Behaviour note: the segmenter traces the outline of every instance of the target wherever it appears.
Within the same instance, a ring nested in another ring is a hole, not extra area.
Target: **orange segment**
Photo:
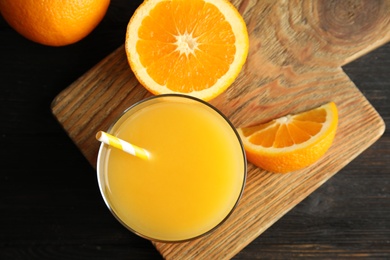
[[[334,102],[330,102],[317,108],[295,115],[288,115],[263,124],[237,129],[242,139],[247,155],[248,160],[259,167],[272,172],[283,173],[294,171],[309,166],[323,156],[332,144],[337,129],[338,119],[338,111]]]
[[[228,0],[175,0],[171,1],[155,0],[146,0],[137,9],[128,24],[125,47],[128,60],[131,68],[137,78],[144,87],[154,94],[175,93],[188,94],[206,100],[212,99],[227,89],[234,81],[246,60],[249,46],[248,35],[245,22],[234,6]]]

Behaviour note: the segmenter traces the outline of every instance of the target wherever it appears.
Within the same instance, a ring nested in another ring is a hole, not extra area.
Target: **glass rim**
[[[230,120],[217,108],[206,101],[189,95],[170,93],[168,94],[163,94],[151,96],[138,101],[126,108],[111,124],[107,130],[109,134],[112,129],[126,113],[142,104],[158,99],[170,98],[171,97],[188,99],[205,105],[213,110],[226,121],[233,132],[239,144],[241,150],[243,165],[243,177],[240,191],[234,204],[225,217],[214,226],[208,230],[196,236],[178,240],[167,240],[155,238],[143,234],[132,228],[123,221],[121,219],[115,212],[111,206],[104,191],[104,183],[103,185],[104,174],[100,168],[103,162],[102,154],[107,144],[101,143],[98,151],[96,168],[98,185],[102,197],[107,207],[111,213],[126,229],[139,236],[146,239],[157,242],[163,242],[176,243],[190,241],[204,236],[214,231],[224,223],[231,215],[235,210],[241,199],[246,185],[247,173],[247,158],[243,143],[236,129]]]

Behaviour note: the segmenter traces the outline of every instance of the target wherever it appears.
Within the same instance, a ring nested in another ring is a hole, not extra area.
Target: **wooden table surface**
[[[94,32],[78,43],[64,47],[48,47],[31,42],[18,35],[0,16],[0,102],[1,106],[0,137],[0,259],[161,259],[160,255],[150,242],[127,231],[114,219],[102,200],[97,184],[95,172],[52,115],[50,108],[52,100],[61,92],[92,67],[123,44],[127,23],[140,1],[112,0],[106,17]],[[390,135],[387,129],[383,136],[374,144],[236,255],[234,259],[350,258],[390,258],[390,187],[389,183],[390,163]],[[386,44],[342,68],[377,110],[388,126],[390,122],[390,44]]]

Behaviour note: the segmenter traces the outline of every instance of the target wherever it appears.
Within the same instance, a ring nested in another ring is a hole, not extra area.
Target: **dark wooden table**
[[[78,43],[64,47],[48,47],[31,42],[19,35],[0,17],[0,135],[0,259],[161,259],[160,255],[150,242],[127,231],[114,219],[102,200],[94,171],[51,114],[50,105],[55,96],[123,43],[128,21],[140,1],[113,0],[105,18],[95,31]],[[233,259],[350,258],[390,258],[390,134],[388,129],[378,141],[292,210],[239,253]],[[388,126],[390,122],[390,44],[386,44],[344,67],[345,71],[377,110]]]

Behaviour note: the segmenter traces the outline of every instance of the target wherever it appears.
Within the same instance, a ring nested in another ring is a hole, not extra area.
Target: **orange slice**
[[[332,144],[337,129],[338,121],[338,111],[334,102],[330,102],[317,108],[294,115],[288,115],[274,120],[270,122],[250,127],[238,128],[238,132],[242,139],[246,152],[248,161],[265,170],[278,173],[285,173],[301,169],[312,164],[322,157]]]
[[[127,28],[125,46],[127,57],[131,68],[140,83],[153,94],[178,93],[194,96],[204,100],[210,100],[226,90],[233,82],[240,72],[248,54],[249,43],[246,25],[242,17],[234,6],[228,0],[174,0],[170,1],[158,0],[145,0],[137,9],[130,20]]]

